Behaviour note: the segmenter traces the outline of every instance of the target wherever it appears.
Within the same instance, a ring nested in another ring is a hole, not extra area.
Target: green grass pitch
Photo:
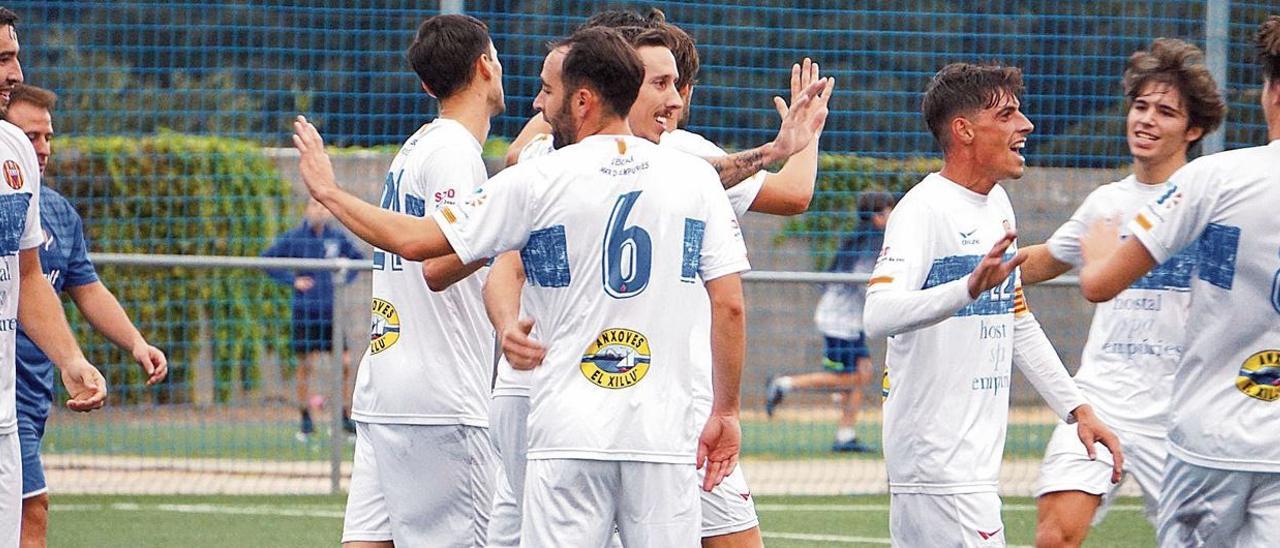
[[[237,546],[270,546],[278,548],[336,546],[340,538],[344,496],[97,496],[53,494],[50,518],[50,546],[71,548],[134,547],[138,548],[182,546],[186,548]],[[772,548],[804,548],[824,546],[888,546],[888,498],[884,496],[847,496],[843,497],[758,497],[757,504],[766,544]],[[1138,499],[1120,499],[1106,521],[1092,532],[1085,546],[1104,547],[1133,547],[1154,546],[1154,533],[1142,516]],[[1035,504],[1030,498],[1005,498],[1004,516],[1009,546],[1030,546],[1034,540]]]

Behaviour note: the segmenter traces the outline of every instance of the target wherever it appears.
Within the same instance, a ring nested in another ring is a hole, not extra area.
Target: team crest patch
[[[375,297],[372,301],[372,317],[370,345],[370,354],[376,354],[394,345],[400,337],[400,320],[395,307],[389,302]]]
[[[1236,387],[1247,396],[1257,399],[1270,402],[1280,399],[1280,350],[1271,349],[1261,351],[1249,356],[1242,365],[1235,383]]]
[[[20,167],[18,163],[12,160],[6,160],[3,164],[3,175],[6,182],[11,189],[18,190],[24,187],[24,178]]]
[[[598,386],[609,389],[624,389],[638,384],[646,375],[650,367],[650,349],[647,337],[640,333],[629,329],[611,328],[600,333],[587,348],[580,363],[580,370],[589,381]]]

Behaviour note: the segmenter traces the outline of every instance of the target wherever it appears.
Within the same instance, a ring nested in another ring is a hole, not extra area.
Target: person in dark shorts
[[[766,412],[771,417],[788,392],[794,389],[834,391],[842,396],[840,420],[832,450],[838,452],[867,452],[876,450],[856,438],[857,415],[862,403],[862,391],[873,376],[873,366],[862,328],[862,310],[865,299],[865,284],[834,283],[827,285],[815,311],[815,322],[826,343],[821,372],[782,376],[771,379],[767,385]],[[871,272],[882,245],[884,230],[895,202],[891,194],[883,192],[864,192],[859,197],[857,210],[858,224],[854,232],[843,238],[828,270],[832,272]]]
[[[267,272],[274,281],[293,287],[291,347],[297,357],[296,380],[297,401],[301,418],[297,438],[304,443],[315,430],[311,412],[319,412],[323,398],[310,393],[309,380],[315,364],[333,350],[333,314],[335,281],[333,271],[297,271],[272,269]],[[314,200],[309,200],[301,224],[280,235],[262,255],[268,257],[364,259],[364,255],[343,231],[328,224],[331,217],[327,209]],[[350,420],[351,372],[349,352],[344,348],[342,361],[343,403],[343,428],[350,434],[355,434],[355,424]],[[356,276],[356,271],[348,271],[344,283],[350,283]]]

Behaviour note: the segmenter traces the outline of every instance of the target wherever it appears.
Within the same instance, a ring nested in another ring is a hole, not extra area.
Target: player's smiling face
[[[1126,127],[1127,142],[1132,156],[1139,162],[1160,162],[1172,158],[1185,159],[1188,145],[1203,135],[1202,128],[1189,128],[1189,116],[1180,92],[1176,87],[1162,82],[1151,81],[1144,84],[1129,108]]]
[[[1021,178],[1025,168],[1025,159],[1022,153],[1028,136],[1035,127],[1020,110],[1020,102],[1017,96],[1010,93],[1002,93],[993,107],[984,109],[969,119],[972,121],[974,153],[983,163],[989,171],[988,175],[995,181]]]
[[[675,125],[683,105],[683,101],[675,86],[678,74],[674,57],[668,48],[656,46],[644,46],[636,50],[644,65],[644,79],[636,99],[629,113],[628,120],[632,131],[635,135],[656,143],[660,140],[662,133]]]
[[[20,64],[18,59],[19,45],[15,29],[11,25],[0,26],[0,115],[7,109],[11,94],[15,86],[23,81],[23,76]]]

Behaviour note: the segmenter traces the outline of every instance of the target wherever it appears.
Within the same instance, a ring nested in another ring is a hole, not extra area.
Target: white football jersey
[[[693,341],[697,342],[707,339],[702,364],[701,379],[695,385],[695,400],[698,410],[697,415],[704,418],[710,415],[711,399],[711,357],[709,340],[710,332],[710,302],[704,293],[695,297],[696,302],[691,303],[691,314],[697,314],[701,319],[694,332]],[[680,129],[664,134],[659,144],[702,158],[712,158],[726,155],[725,151],[701,136],[694,133]],[[494,391],[494,395],[528,395],[531,379],[529,372],[515,370],[510,367],[504,357],[500,357]],[[761,171],[725,192],[735,213],[739,218],[747,212],[762,187],[767,172]],[[555,151],[552,136],[548,134],[539,134],[521,150],[518,163],[547,155]],[[526,317],[538,318],[537,314],[529,308],[534,304],[527,300],[522,300],[522,309]],[[535,327],[534,338],[538,338]]]
[[[1015,314],[1027,314],[1017,273],[940,322],[889,337],[886,359],[890,390],[884,405],[883,431],[884,451],[891,492],[941,494],[996,491],[1006,432],[1015,322]],[[891,214],[882,250],[867,290],[868,296],[891,289],[911,291],[927,289],[966,278],[1006,231],[1016,228],[1014,213],[1004,189],[997,184],[987,196],[976,193],[933,173],[907,192]],[[1016,245],[1006,252],[1013,255]]]
[[[698,134],[681,129],[677,129],[663,134],[659,143],[663,146],[669,146],[677,150],[703,158],[716,158],[728,154],[722,148]],[[761,170],[725,191],[728,196],[736,214],[739,218],[747,212],[761,190],[769,172]]]
[[[494,337],[483,306],[482,291],[486,268],[439,292],[431,292],[424,281],[421,264],[375,249],[372,285],[372,320],[370,346],[358,371],[351,417],[362,422],[435,425],[452,424],[487,427],[487,409],[492,376]],[[408,139],[390,165],[381,199],[381,208],[421,217],[471,195],[487,178],[479,142],[457,121],[441,118],[423,126]]]
[[[6,121],[0,121],[0,175],[5,181],[0,187],[0,435],[16,432],[16,333],[18,326],[17,317],[20,287],[19,251],[34,248],[45,242],[39,219],[40,172],[36,156],[30,141],[20,129]]]
[[[1197,159],[1175,173],[1166,192],[1141,210],[1128,227],[1158,262],[1165,263],[1185,249],[1194,249],[1198,256],[1197,273],[1191,281],[1192,300],[1186,334],[1186,349],[1175,373],[1169,431],[1170,453],[1189,463],[1212,468],[1273,473],[1280,472],[1280,352],[1280,216],[1275,212],[1280,196],[1280,139],[1270,145],[1220,153]]]
[[[434,215],[453,248],[465,262],[519,248],[526,274],[524,293],[532,303],[547,352],[542,366],[535,370],[528,430],[530,459],[565,458],[692,463],[700,425],[692,415],[693,384],[697,381],[697,348],[706,343],[691,341],[695,318],[687,304],[706,290],[701,282],[749,269],[738,225],[713,169],[703,160],[662,148],[637,137],[598,135],[501,172],[464,203],[442,209]]]
[[[1195,252],[1185,252],[1155,269],[1112,300],[1097,305],[1075,380],[1099,417],[1111,427],[1163,438],[1167,432],[1168,409],[1175,368],[1182,355],[1187,314],[1190,303],[1190,283],[1196,263]],[[1128,223],[1140,209],[1165,191],[1166,184],[1150,185],[1140,183],[1132,175],[1120,181],[1098,187],[1087,197],[1068,222],[1061,226],[1047,242],[1048,249],[1057,260],[1077,266],[1083,264],[1079,240],[1094,221],[1109,218]]]

